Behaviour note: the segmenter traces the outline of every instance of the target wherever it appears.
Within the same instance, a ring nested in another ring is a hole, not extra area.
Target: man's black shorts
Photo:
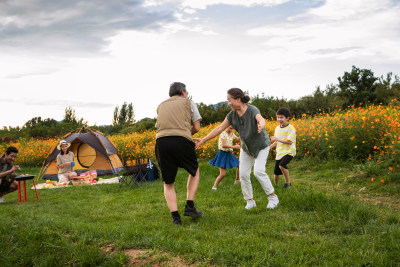
[[[288,169],[287,166],[289,163],[293,158],[293,156],[289,155],[285,155],[284,157],[279,160],[276,160],[276,162],[274,170],[274,175],[281,175],[283,174],[279,166],[281,166],[286,169]]]
[[[12,183],[5,179],[3,179],[0,185],[0,193],[7,192],[10,190],[10,186]]]
[[[180,136],[159,137],[156,141],[155,151],[156,155],[161,171],[163,181],[167,184],[175,183],[175,179],[178,169],[178,167],[183,168],[190,174],[195,177],[198,168],[197,155],[196,156],[195,146],[194,142]]]

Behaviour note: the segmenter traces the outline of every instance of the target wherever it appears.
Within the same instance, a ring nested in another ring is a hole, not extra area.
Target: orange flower
[[[375,179],[373,178],[371,178],[371,182],[374,182]]]
[[[384,183],[386,182],[382,179],[381,182]]]
[[[390,172],[391,171],[394,169],[391,167],[388,168]]]

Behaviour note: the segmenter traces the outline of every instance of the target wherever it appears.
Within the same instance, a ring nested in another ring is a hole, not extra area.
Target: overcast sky
[[[389,72],[400,75],[400,0],[182,0],[91,0],[0,0],[0,126],[21,126],[33,117],[51,118],[62,120],[66,106],[75,109],[78,118],[84,118],[91,125],[111,124],[114,108],[126,102],[133,103],[137,120],[147,117],[155,117],[158,104],[168,97],[169,85],[176,80],[185,83],[194,101],[212,104],[226,100],[226,91],[235,86],[249,92],[251,97],[258,94],[295,99],[310,94],[319,86],[323,89],[329,84],[336,84],[338,77],[351,70],[352,65],[365,69],[370,69],[378,76],[385,75]]]

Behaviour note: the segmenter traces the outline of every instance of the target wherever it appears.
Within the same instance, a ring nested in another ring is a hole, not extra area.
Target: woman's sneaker
[[[256,203],[255,200],[247,200],[247,206],[246,204],[245,209],[249,210],[256,207]]]
[[[278,195],[273,195],[275,196],[270,196],[268,197],[269,201],[267,207],[267,209],[273,209],[278,205],[279,201],[278,197],[276,196]]]
[[[5,203],[5,199],[4,201],[3,197],[0,197],[0,203]]]

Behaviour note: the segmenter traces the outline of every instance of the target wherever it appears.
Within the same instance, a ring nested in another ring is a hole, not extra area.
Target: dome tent
[[[81,127],[65,135],[65,136],[61,138],[71,144],[69,150],[73,152],[75,157],[75,163],[74,170],[78,172],[90,170],[96,170],[99,175],[112,174],[116,174],[123,169],[122,161],[113,143],[100,132],[91,129],[87,127]],[[54,180],[58,179],[57,156],[60,152],[57,148],[58,142],[51,150],[43,165],[38,177],[39,178]]]

